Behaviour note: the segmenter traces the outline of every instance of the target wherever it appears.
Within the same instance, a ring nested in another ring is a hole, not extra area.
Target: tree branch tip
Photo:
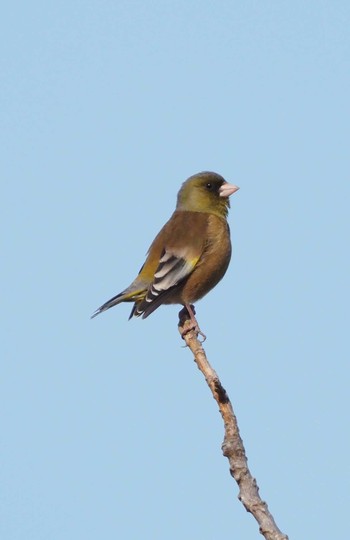
[[[194,360],[205,379],[218,406],[224,422],[225,436],[221,447],[223,456],[229,460],[229,472],[238,485],[239,491],[237,497],[247,511],[252,514],[258,523],[260,532],[266,540],[288,540],[288,536],[281,532],[274,521],[273,517],[270,513],[267,504],[260,497],[256,479],[252,476],[248,467],[248,461],[232,404],[227,393],[215,371],[210,364],[198,335],[204,336],[200,330],[196,319],[188,312],[193,310],[185,307],[179,313],[178,329],[182,337],[194,356]]]
[[[190,315],[186,307],[184,307],[179,311],[178,315],[179,319],[178,326],[184,327],[186,321],[190,321],[191,320]],[[194,311],[194,306],[193,309]]]

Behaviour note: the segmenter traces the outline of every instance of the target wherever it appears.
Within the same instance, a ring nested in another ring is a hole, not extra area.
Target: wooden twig
[[[230,473],[237,483],[239,488],[239,493],[238,497],[248,512],[252,514],[258,523],[261,534],[268,540],[288,540],[288,536],[282,533],[276,524],[268,508],[267,503],[260,498],[258,484],[249,471],[245,450],[231,402],[215,371],[208,362],[205,352],[189,317],[187,310],[185,308],[179,312],[179,330],[187,345],[193,353],[195,362],[202,373],[217,403],[224,422],[225,435],[222,447],[223,455],[229,459]]]

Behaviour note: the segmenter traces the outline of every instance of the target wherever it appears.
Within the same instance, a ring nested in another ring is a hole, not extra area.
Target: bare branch
[[[248,512],[252,514],[258,523],[260,532],[268,540],[288,540],[288,536],[282,533],[276,524],[265,501],[260,498],[258,485],[255,479],[251,474],[249,470],[245,451],[231,402],[215,371],[208,362],[205,352],[189,317],[187,310],[185,308],[179,312],[179,330],[187,345],[193,353],[195,362],[202,373],[217,403],[224,422],[225,435],[222,447],[223,455],[229,459],[230,472],[240,488],[238,497]]]

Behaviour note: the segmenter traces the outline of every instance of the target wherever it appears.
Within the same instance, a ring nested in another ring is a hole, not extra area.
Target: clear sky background
[[[92,321],[88,318],[99,305],[129,284],[139,270],[150,242],[174,209],[177,191],[187,176],[202,170],[215,170],[242,188],[232,198],[230,221],[234,250],[231,265],[222,283],[196,306],[200,325],[207,335],[206,352],[234,404],[252,472],[280,528],[292,538],[344,538],[348,535],[349,493],[349,281],[350,3],[346,1],[132,1],[8,2],[1,14],[1,230],[3,239],[1,256],[0,533],[1,540],[190,539],[213,540],[224,536],[244,540],[260,538],[256,523],[237,500],[237,489],[220,450],[224,432],[217,406],[177,332],[177,306],[163,307],[146,320],[128,320],[130,305],[121,305]]]

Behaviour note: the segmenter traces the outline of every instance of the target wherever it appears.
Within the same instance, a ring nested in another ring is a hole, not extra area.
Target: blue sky
[[[146,320],[128,320],[129,305],[121,305],[91,321],[91,312],[133,280],[156,233],[173,211],[178,189],[187,176],[202,170],[215,170],[242,189],[232,197],[230,220],[234,256],[223,282],[197,305],[198,320],[208,338],[204,349],[233,401],[252,472],[280,528],[292,538],[342,538],[348,529],[349,483],[349,277],[350,3],[343,1],[154,2],[142,1],[34,2],[5,5],[1,19],[1,160],[2,282],[0,407],[1,411],[0,535],[3,540],[181,538],[213,539],[225,535],[246,540],[260,537],[256,525],[237,500],[237,490],[220,450],[224,429],[214,401],[177,332],[177,306],[162,307]]]

